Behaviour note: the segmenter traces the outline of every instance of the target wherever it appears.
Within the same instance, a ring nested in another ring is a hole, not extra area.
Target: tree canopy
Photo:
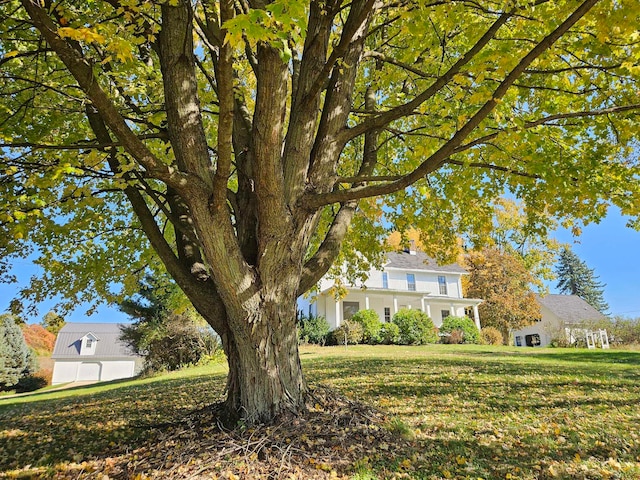
[[[578,257],[570,248],[564,247],[560,253],[556,270],[558,280],[557,289],[563,294],[577,295],[603,314],[607,313],[609,307],[604,298],[604,284],[598,281],[598,277],[595,274],[594,269],[590,269],[585,262]]]
[[[0,276],[7,281],[11,259],[34,254],[45,271],[21,294],[31,302],[59,293],[72,304],[97,297],[115,302],[122,291],[132,291],[144,270],[167,270],[195,307],[221,336],[230,365],[228,406],[252,420],[269,419],[285,411],[300,412],[305,390],[295,342],[295,298],[317,283],[335,261],[365,259],[378,250],[387,224],[401,231],[413,226],[423,232],[432,253],[444,258],[460,236],[479,244],[491,234],[493,203],[505,192],[521,199],[530,225],[543,230],[551,217],[570,227],[601,218],[613,203],[635,222],[640,208],[636,140],[640,51],[637,2],[630,0],[545,0],[424,2],[251,0],[136,2],[110,0],[85,2],[9,0],[0,4],[0,127]]]

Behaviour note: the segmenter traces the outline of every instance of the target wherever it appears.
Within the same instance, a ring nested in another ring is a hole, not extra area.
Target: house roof
[[[537,296],[538,303],[548,309],[559,318],[566,323],[579,323],[588,320],[599,320],[606,319],[606,316],[601,313],[584,300],[576,295],[570,295],[550,294],[543,297]]]
[[[387,263],[384,267],[413,270],[422,270],[435,272],[464,273],[468,272],[458,264],[438,265],[436,261],[421,251],[416,251],[412,253],[404,251],[399,252],[391,252],[387,253]]]
[[[55,359],[65,359],[80,357],[81,340],[90,332],[97,340],[95,353],[89,356],[94,359],[99,357],[112,359],[119,358],[131,358],[136,356],[119,338],[121,334],[121,326],[124,324],[96,323],[66,323],[62,328],[58,334],[52,356]],[[82,358],[90,357],[83,354]]]

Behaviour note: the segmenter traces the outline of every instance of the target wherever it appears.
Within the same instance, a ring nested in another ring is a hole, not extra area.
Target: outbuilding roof
[[[387,253],[387,262],[385,267],[412,270],[421,270],[437,272],[460,273],[464,274],[468,272],[458,264],[438,265],[436,261],[423,252],[419,251],[407,252],[409,251],[402,251],[400,252],[391,252]]]
[[[62,328],[58,334],[52,356],[53,359],[73,358],[80,357],[81,346],[82,340],[86,335],[91,334],[97,339],[95,353],[90,357],[95,358],[99,357],[113,359],[138,357],[128,347],[126,344],[120,341],[121,329],[122,324],[114,323],[66,323]]]
[[[573,324],[577,324],[586,321],[602,320],[608,318],[583,299],[575,295],[550,294],[543,297],[537,296],[538,303],[548,309],[559,318],[566,323]]]

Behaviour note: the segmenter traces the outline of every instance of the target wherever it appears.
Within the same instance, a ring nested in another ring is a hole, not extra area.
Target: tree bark
[[[229,370],[226,387],[227,395],[225,402],[228,418],[231,422],[241,419],[248,424],[268,423],[288,415],[297,415],[305,411],[306,387],[299,358],[295,311],[295,301],[283,299],[282,303],[269,303],[246,312],[252,319],[230,319],[231,323],[245,323],[249,327],[238,333],[229,331],[222,336],[223,347],[228,360]]]

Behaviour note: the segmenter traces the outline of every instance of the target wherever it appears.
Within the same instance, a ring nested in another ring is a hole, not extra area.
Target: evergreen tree
[[[570,294],[579,296],[596,309],[605,315],[609,307],[605,301],[603,295],[604,284],[598,281],[598,277],[595,275],[594,270],[589,268],[578,256],[566,246],[561,252],[559,258],[559,262],[556,268],[556,273],[558,278],[557,289],[563,294]]]
[[[4,314],[0,316],[0,391],[4,388],[16,385],[21,378],[34,372],[37,366],[35,357],[26,344],[20,328],[17,324],[13,316],[9,314]]]

